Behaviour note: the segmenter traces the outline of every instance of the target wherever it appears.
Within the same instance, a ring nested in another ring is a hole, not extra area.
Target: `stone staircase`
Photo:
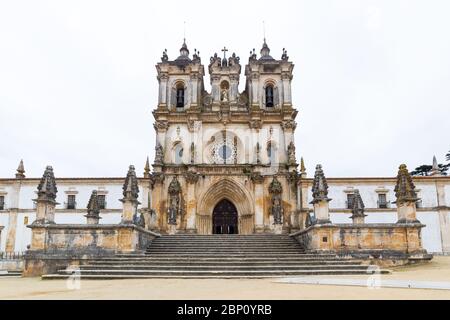
[[[155,239],[144,254],[119,254],[113,257],[96,259],[80,267],[79,274],[82,279],[115,279],[148,278],[256,278],[316,275],[345,275],[368,274],[368,268],[359,261],[348,258],[341,258],[331,254],[305,254],[296,240],[286,235],[259,234],[255,235],[180,235],[163,236]],[[69,269],[59,270],[57,274],[43,275],[42,279],[63,279],[68,277],[74,272]]]

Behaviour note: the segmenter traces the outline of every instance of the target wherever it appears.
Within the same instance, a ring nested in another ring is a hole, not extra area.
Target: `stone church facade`
[[[249,234],[256,232],[286,232],[298,225],[296,183],[297,171],[294,137],[296,111],[293,106],[291,96],[291,85],[293,66],[284,52],[280,60],[273,59],[265,41],[259,59],[253,51],[245,68],[245,90],[240,93],[238,88],[242,69],[240,58],[233,53],[230,57],[226,57],[227,48],[223,49],[223,59],[216,54],[210,60],[208,67],[211,83],[211,93],[204,90],[204,67],[196,51],[191,60],[186,44],[182,46],[179,57],[170,61],[165,52],[157,66],[159,86],[159,103],[154,111],[156,138],[156,156],[153,165],[154,171],[149,177],[151,181],[151,203],[158,216],[157,225],[161,231],[172,233],[183,231],[202,234],[221,233],[232,233]]]
[[[182,46],[179,56],[171,61],[165,51],[157,67],[159,87],[158,103],[153,113],[155,120],[155,158],[145,164],[143,176],[133,179],[133,196],[127,199],[123,178],[56,178],[57,189],[52,192],[52,222],[69,227],[86,224],[86,217],[105,227],[124,222],[124,205],[129,205],[125,221],[159,234],[195,233],[200,234],[223,234],[284,233],[303,237],[302,232],[318,222],[347,225],[351,223],[370,225],[390,224],[389,229],[398,221],[403,209],[397,208],[399,179],[394,178],[397,169],[393,167],[393,177],[351,178],[325,178],[322,168],[318,167],[314,179],[308,177],[303,160],[297,161],[296,157],[294,135],[297,112],[291,98],[291,84],[294,66],[284,49],[279,60],[273,57],[265,40],[258,56],[253,49],[246,65],[242,69],[240,58],[224,49],[210,58],[207,69],[211,80],[211,92],[206,92],[204,83],[205,69],[197,51],[191,55],[185,42]],[[37,186],[42,184],[42,179],[26,178],[24,166],[21,161],[15,178],[0,179],[0,251],[25,251],[32,242],[32,230],[28,227],[39,218],[36,214],[39,209]],[[414,192],[409,202],[414,203],[414,217],[425,225],[421,231],[421,245],[429,252],[450,253],[450,177],[440,176],[437,170],[433,176],[415,178],[404,185],[405,192]],[[92,218],[92,209],[88,209],[95,190],[96,209],[102,219]],[[245,91],[239,92],[239,81],[245,81]]]

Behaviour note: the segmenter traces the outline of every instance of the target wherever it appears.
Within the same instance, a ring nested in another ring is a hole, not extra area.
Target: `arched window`
[[[176,107],[179,108],[183,108],[185,103],[185,92],[184,87],[179,86],[176,90]]]
[[[274,88],[272,85],[268,85],[265,89],[265,95],[266,107],[274,107]]]

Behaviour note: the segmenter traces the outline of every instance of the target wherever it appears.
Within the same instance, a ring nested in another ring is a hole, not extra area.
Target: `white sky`
[[[272,55],[279,60],[283,46],[295,64],[293,86],[294,105],[299,111],[296,135],[297,157],[304,156],[309,175],[313,174],[315,164],[321,163],[327,176],[394,176],[399,164],[405,162],[410,169],[425,163],[430,164],[434,153],[441,163],[450,147],[450,1],[379,0],[235,1],[129,1],[44,1],[0,0],[0,177],[13,177],[19,161],[23,157],[27,177],[40,177],[46,165],[51,163],[58,177],[125,176],[129,164],[134,164],[140,176],[147,155],[154,159],[154,139],[152,110],[157,104],[157,85],[155,65],[160,59],[163,49],[167,47],[170,59],[177,58],[183,37],[183,20],[187,23],[187,42],[192,54],[194,48],[200,50],[203,63],[207,65],[211,56],[225,46],[238,55],[245,65],[251,48],[261,49],[263,34],[262,21],[266,20],[266,36]],[[209,76],[205,80],[209,91]],[[245,82],[242,74],[241,89]]]

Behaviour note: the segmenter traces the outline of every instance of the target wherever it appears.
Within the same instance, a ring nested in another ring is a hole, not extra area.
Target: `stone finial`
[[[397,177],[397,182],[394,191],[395,191],[395,195],[397,199],[395,203],[399,206],[407,202],[411,202],[415,203],[418,199],[415,190],[415,186],[412,180],[412,178],[405,164],[400,165]]]
[[[313,184],[312,188],[313,198],[312,204],[322,201],[326,201],[328,202],[332,200],[328,198],[328,185],[324,173],[320,164],[319,163],[316,167]]]
[[[306,176],[306,170],[303,157],[301,157],[300,170],[302,178],[304,176]]]
[[[136,176],[135,167],[132,165],[130,165],[129,168],[123,187],[123,192],[124,200],[137,200],[139,191],[137,178]]]
[[[150,178],[150,168],[149,157],[147,157],[146,163],[144,169],[144,178]]]
[[[23,160],[21,160],[18,167],[16,171],[17,171],[16,176],[15,174],[16,179],[24,179],[25,177],[25,171],[24,167]]]
[[[435,156],[433,156],[433,160],[431,172],[431,176],[441,175],[441,170],[440,172],[439,166],[437,160]]]
[[[98,200],[98,195],[96,190],[93,190],[90,197],[87,207],[87,215],[85,215],[88,224],[98,224],[99,220],[101,217],[99,216],[100,210],[100,208]]]
[[[352,210],[352,214],[351,218],[352,218],[354,222],[360,223],[364,223],[364,219],[363,219],[366,215],[365,216],[364,211],[365,207],[362,199],[358,189],[356,189],[355,191],[354,189],[354,194]]]
[[[38,199],[36,200],[43,200],[53,202],[55,203],[57,191],[58,191],[56,185],[53,169],[51,166],[47,166],[42,178],[41,179],[37,189],[38,189]]]

